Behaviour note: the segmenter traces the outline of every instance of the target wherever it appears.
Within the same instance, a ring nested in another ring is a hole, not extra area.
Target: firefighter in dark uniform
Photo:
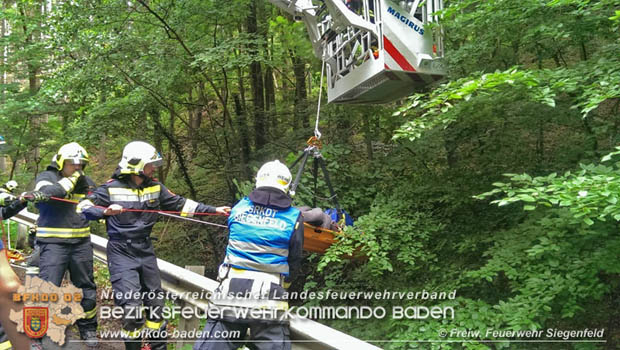
[[[72,283],[83,291],[83,297],[81,304],[86,316],[77,322],[81,337],[90,348],[98,345],[96,333],[97,326],[96,289],[93,273],[93,250],[90,238],[89,222],[76,212],[74,204],[55,200],[35,204],[40,213],[37,223],[36,244],[40,246],[39,277],[58,286],[61,284],[65,271],[69,270]],[[46,196],[77,200],[84,198],[95,186],[94,182],[88,177],[84,175],[84,169],[90,159],[86,150],[77,143],[73,142],[62,146],[53,158],[50,166],[36,178],[35,190],[43,192]]]
[[[257,350],[291,350],[289,323],[282,315],[288,307],[288,303],[284,296],[285,290],[299,270],[301,264],[304,234],[303,219],[298,209],[291,206],[292,198],[287,194],[291,180],[291,173],[287,167],[277,160],[264,164],[259,170],[256,180],[256,189],[236,204],[232,209],[228,218],[229,236],[225,259],[219,270],[220,283],[210,301],[209,315],[219,316],[208,320],[202,333],[202,338],[195,343],[193,350],[236,350],[242,345],[248,329],[254,342],[251,348]],[[233,334],[237,330],[241,335],[241,339],[219,337],[222,334]],[[236,318],[244,314],[241,309],[260,311],[255,313],[249,311],[244,318]]]
[[[11,309],[17,309],[17,305],[12,302],[12,293],[16,292],[20,284],[19,279],[12,270],[6,259],[6,252],[1,239],[0,242],[0,323],[6,326],[6,331],[0,324],[0,350],[5,350],[14,348],[16,350],[24,350],[31,349],[31,340],[23,333],[18,333],[14,323],[9,320],[9,313]],[[47,200],[46,196],[39,192],[30,192],[18,198],[14,196],[4,198],[1,206],[0,204],[0,222],[13,216],[26,207],[26,200],[35,201],[42,201]],[[39,345],[34,343],[32,349],[40,349]]]
[[[164,302],[159,269],[150,236],[152,229],[158,218],[158,213],[127,211],[123,209],[180,211],[182,216],[191,216],[195,213],[213,213],[226,214],[230,208],[210,206],[173,194],[164,185],[153,178],[156,168],[162,164],[162,158],[153,146],[141,141],[134,141],[125,146],[119,166],[109,181],[97,189],[77,206],[77,210],[90,220],[97,220],[105,218],[109,240],[107,247],[107,256],[111,282],[115,295],[132,296],[128,298],[115,298],[116,305],[124,307],[123,334],[126,349],[140,349],[141,337],[145,331],[152,350],[166,349],[166,340],[158,331],[166,329],[166,323],[161,314]],[[132,317],[143,304],[147,307],[146,320],[141,317]],[[144,298],[135,298],[136,293]]]

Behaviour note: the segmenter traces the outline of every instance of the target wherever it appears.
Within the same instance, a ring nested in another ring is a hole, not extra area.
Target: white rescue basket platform
[[[308,30],[316,55],[327,63],[328,93],[328,101],[333,103],[364,104],[387,103],[408,95],[444,77],[442,34],[440,27],[430,25],[439,21],[435,13],[443,7],[442,0],[393,1],[389,0],[270,0],[276,5],[304,22]]]

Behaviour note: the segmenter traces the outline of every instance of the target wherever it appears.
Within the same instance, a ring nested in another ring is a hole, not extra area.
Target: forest
[[[453,317],[421,319],[402,318],[327,320],[325,324],[386,349],[543,349],[608,350],[620,348],[620,34],[620,0],[445,0],[440,22],[444,37],[446,76],[407,97],[391,103],[366,105],[326,104],[325,88],[320,89],[322,61],[315,56],[304,24],[265,0],[90,0],[2,0],[1,21],[0,135],[7,141],[0,151],[0,182],[16,179],[22,191],[30,190],[61,144],[77,141],[89,151],[91,162],[85,171],[99,184],[106,182],[118,164],[124,144],[135,139],[153,143],[165,160],[156,177],[175,193],[212,205],[232,205],[251,191],[259,165],[276,158],[289,165],[301,154],[314,130],[320,93],[322,98],[319,124],[323,155],[340,204],[356,220],[324,255],[305,254],[302,275],[294,280],[291,291],[415,292],[454,293],[452,298],[347,300],[348,305],[395,307],[423,306],[454,309]],[[163,217],[155,228],[157,256],[179,265],[206,265],[207,277],[214,277],[225,253],[227,230]],[[604,330],[595,340],[545,337],[548,342],[488,341],[487,330],[501,331],[538,330]],[[306,170],[294,200],[295,205],[330,207],[328,187],[321,175],[315,190],[313,171]],[[481,330],[480,338],[448,342],[442,330]],[[306,305],[339,305],[339,300],[308,300]],[[105,236],[104,226],[95,224],[95,231]],[[347,259],[349,253],[363,258]]]

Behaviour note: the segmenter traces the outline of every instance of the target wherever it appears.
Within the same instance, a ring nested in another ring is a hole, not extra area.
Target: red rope
[[[185,213],[178,211],[153,210],[149,209],[137,209],[123,208],[121,212],[136,212],[153,213],[174,214],[179,215],[184,214],[188,215],[205,216],[228,216],[228,215],[216,213],[203,213],[197,212],[189,213]],[[73,204],[78,204],[79,201],[62,198],[51,196],[50,199],[58,201],[65,202]],[[102,209],[107,209],[107,207],[99,206],[95,205],[94,207]]]

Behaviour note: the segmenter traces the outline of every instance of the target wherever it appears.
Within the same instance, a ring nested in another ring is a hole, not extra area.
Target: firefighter
[[[224,260],[219,269],[219,285],[211,299],[209,314],[219,316],[208,320],[202,333],[203,337],[194,344],[194,350],[233,350],[240,347],[248,329],[254,342],[252,349],[261,350],[273,349],[284,350],[291,350],[288,320],[281,316],[288,307],[288,303],[283,295],[300,268],[303,245],[303,218],[298,209],[291,206],[292,200],[288,193],[291,180],[291,173],[285,165],[276,160],[264,164],[258,172],[256,180],[256,189],[232,208],[228,219],[229,237]],[[233,334],[238,331],[242,339],[224,338],[218,336],[224,334]],[[244,319],[235,317],[243,313],[241,309],[249,311]],[[249,310],[260,311],[254,313]]]
[[[1,239],[0,241],[0,324],[0,350],[6,350],[14,347],[17,350],[22,350],[31,349],[31,341],[25,334],[17,332],[15,325],[9,318],[9,313],[11,309],[19,309],[12,301],[12,293],[16,292],[20,284],[19,279],[12,270],[6,259],[6,252]],[[39,192],[31,192],[17,198],[15,196],[11,201],[7,201],[0,205],[0,222],[11,217],[19,212],[26,207],[26,200],[35,201],[35,202],[47,200],[46,196]],[[32,344],[32,349],[40,349],[39,344]],[[7,326],[6,332],[2,325]]]
[[[69,270],[72,283],[83,291],[83,297],[81,305],[86,315],[83,319],[77,321],[81,339],[90,347],[95,347],[98,343],[96,332],[97,327],[96,290],[93,273],[93,250],[90,238],[89,222],[76,212],[74,204],[56,200],[35,204],[40,213],[37,223],[36,243],[40,248],[39,277],[58,286],[61,284],[65,271]],[[83,198],[95,187],[94,182],[84,174],[84,170],[89,161],[89,156],[85,149],[77,143],[73,142],[62,146],[54,156],[50,166],[36,178],[35,190],[40,191],[48,196],[76,200]]]
[[[158,214],[153,212],[124,211],[125,209],[138,210],[165,210],[180,211],[182,216],[191,216],[195,213],[213,213],[226,214],[231,208],[209,206],[174,194],[153,177],[157,168],[162,165],[162,158],[154,147],[143,141],[132,141],[125,146],[118,167],[108,182],[99,187],[83,201],[78,206],[77,210],[90,220],[105,219],[109,238],[107,249],[108,266],[116,304],[124,308],[123,333],[126,349],[139,349],[144,327],[152,350],[166,349],[166,338],[161,336],[167,325],[161,314],[164,303],[160,274],[151,238],[151,231],[158,218]],[[140,309],[143,303],[146,307],[145,319],[135,311]],[[119,294],[130,298],[116,298]]]

